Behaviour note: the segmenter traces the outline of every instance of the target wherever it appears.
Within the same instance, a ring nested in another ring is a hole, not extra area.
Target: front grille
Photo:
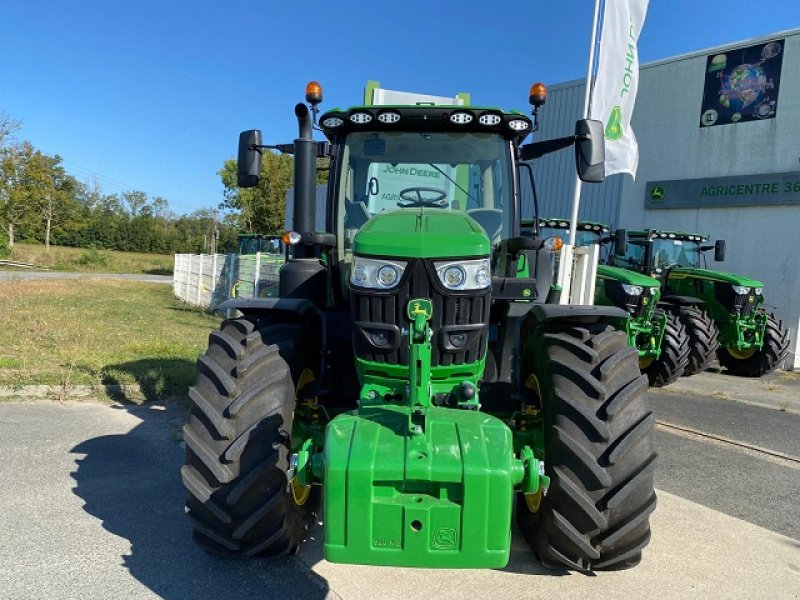
[[[721,282],[715,282],[715,295],[717,300],[732,314],[738,314],[743,317],[749,316],[754,312],[758,305],[759,298],[752,289],[749,294],[735,294],[732,284]]]
[[[621,282],[607,279],[604,282],[606,297],[616,306],[624,309],[634,318],[641,317],[649,308],[653,300],[652,287],[644,286],[641,295],[630,295],[625,293]]]
[[[427,298],[433,301],[433,315],[429,325],[434,333],[431,341],[432,351],[432,366],[449,366],[475,362],[481,358],[486,345],[490,302],[490,290],[459,292],[448,290],[441,285],[431,263],[424,260],[413,260],[407,267],[397,288],[387,291],[351,287],[351,303],[354,325],[354,346],[356,355],[360,358],[376,362],[407,365],[409,356],[408,343],[408,331],[410,324],[406,311],[409,300],[417,298]]]

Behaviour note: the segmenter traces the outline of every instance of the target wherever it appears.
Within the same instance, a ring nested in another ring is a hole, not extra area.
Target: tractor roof
[[[532,131],[532,120],[524,114],[516,111],[504,111],[499,108],[466,106],[405,105],[389,106],[354,106],[347,109],[333,109],[326,112],[319,118],[320,127],[331,142],[344,134],[363,131],[380,131],[391,132],[400,131],[497,133],[510,140],[520,142]]]
[[[710,236],[702,234],[687,232],[663,230],[653,229],[648,230],[634,230],[628,231],[628,236],[635,238],[642,238],[646,237],[651,240],[658,239],[675,239],[685,241],[691,241],[704,242],[708,240]]]

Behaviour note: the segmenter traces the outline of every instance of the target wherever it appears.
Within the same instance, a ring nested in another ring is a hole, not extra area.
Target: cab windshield
[[[654,239],[652,245],[653,266],[657,269],[663,269],[676,266],[695,268],[699,268],[701,263],[701,254],[699,242],[685,240],[663,239]]]
[[[612,265],[641,271],[646,270],[657,273],[676,266],[695,268],[701,268],[701,254],[699,242],[694,241],[658,238],[651,241],[649,264],[645,269],[647,239],[630,239],[624,256],[612,256]]]
[[[345,233],[338,237],[343,257],[351,253],[355,233],[372,217],[382,212],[422,206],[466,213],[482,225],[494,248],[502,240],[511,236],[512,228],[513,184],[509,142],[498,134],[466,132],[358,132],[349,134],[342,149],[338,186],[339,204],[337,230]]]

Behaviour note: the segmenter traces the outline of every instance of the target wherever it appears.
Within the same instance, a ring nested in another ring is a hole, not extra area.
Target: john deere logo
[[[435,548],[443,550],[449,550],[457,548],[457,533],[455,529],[446,527],[442,527],[435,530],[434,533],[432,543]]]
[[[413,320],[420,314],[424,315],[426,320],[430,320],[433,313],[433,308],[431,300],[427,299],[412,299],[407,306],[407,313],[409,318]]]
[[[652,200],[663,200],[665,196],[665,189],[660,186],[656,186],[650,191],[650,196]]]
[[[607,140],[614,141],[621,139],[623,133],[621,123],[622,118],[620,106],[614,106],[610,114],[605,130],[605,137]]]

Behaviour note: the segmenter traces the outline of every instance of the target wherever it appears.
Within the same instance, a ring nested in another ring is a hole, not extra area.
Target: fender
[[[312,302],[306,299],[270,298],[234,298],[225,301],[218,305],[215,310],[238,310],[244,313],[254,313],[260,316],[275,312],[293,313],[305,319],[314,313],[320,318],[324,318]]]
[[[674,295],[666,295],[662,296],[658,304],[660,305],[677,306],[696,306],[705,305],[704,301],[695,297]]]
[[[625,310],[612,306],[578,305],[539,304],[533,307],[529,313],[538,325],[546,321],[567,320],[579,323],[596,323],[613,318],[626,319],[630,316]]]
[[[494,350],[497,367],[497,373],[492,382],[513,383],[517,389],[521,389],[521,382],[514,380],[519,371],[516,367],[522,340],[530,329],[548,321],[570,321],[577,324],[590,324],[607,321],[611,319],[629,319],[628,313],[622,309],[611,306],[537,304],[531,308],[528,303],[509,302],[506,314],[502,316],[503,324],[501,329],[504,333],[500,342]]]
[[[327,347],[327,322],[326,315],[307,299],[295,299],[279,298],[236,298],[225,301],[216,307],[215,311],[223,311],[236,310],[245,315],[251,315],[260,317],[271,316],[276,316],[288,321],[296,321],[302,324],[306,331],[310,330],[320,337],[322,348]],[[320,363],[317,371],[319,375],[318,380],[324,383],[326,375],[326,364],[324,351],[320,358]]]

